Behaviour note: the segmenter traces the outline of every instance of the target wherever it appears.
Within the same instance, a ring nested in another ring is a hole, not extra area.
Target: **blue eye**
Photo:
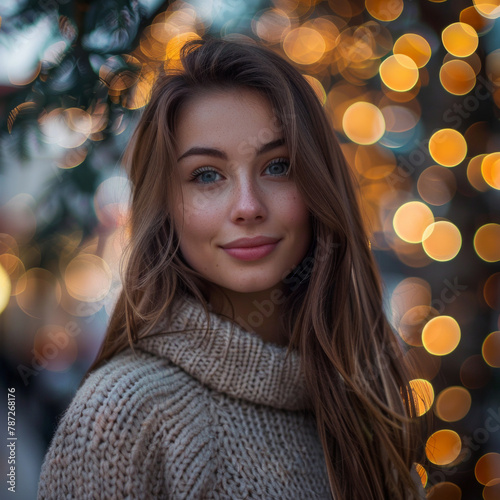
[[[220,175],[217,171],[210,167],[206,166],[207,167],[202,167],[192,172],[190,176],[190,180],[196,183],[208,185],[217,182]],[[272,177],[282,177],[287,176],[290,165],[289,159],[284,158],[278,158],[273,160],[267,165],[266,170],[270,169]],[[284,165],[287,168],[283,168]]]
[[[268,165],[267,169],[271,169],[272,174],[279,177],[280,176],[285,176],[288,174],[288,170],[290,166],[290,161],[284,158],[279,158],[274,160]],[[286,168],[283,172],[283,168],[279,169],[280,165],[283,166],[285,164]],[[275,166],[277,167],[279,168],[275,168]]]
[[[196,170],[190,175],[190,179],[195,182],[202,184],[210,184],[216,182],[217,179],[214,179],[214,176],[221,175],[210,167],[203,167]]]

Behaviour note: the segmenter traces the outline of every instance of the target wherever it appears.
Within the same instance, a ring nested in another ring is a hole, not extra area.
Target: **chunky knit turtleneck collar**
[[[165,335],[149,335],[138,342],[137,347],[143,350],[168,359],[204,384],[217,391],[258,404],[262,404],[284,409],[295,410],[311,408],[305,387],[305,380],[300,364],[300,358],[296,350],[291,352],[285,360],[286,347],[263,341],[256,333],[248,332],[238,325],[219,315],[209,311],[211,328],[208,335],[204,335],[206,324],[206,314],[200,302],[191,297],[183,296],[178,298],[173,308],[170,323],[165,318],[155,327],[151,333],[165,332]]]

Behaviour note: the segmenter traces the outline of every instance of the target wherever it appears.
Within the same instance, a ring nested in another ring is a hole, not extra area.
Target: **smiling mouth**
[[[280,239],[278,242],[272,243],[250,247],[243,247],[223,248],[223,250],[233,257],[239,260],[249,261],[258,260],[265,257],[271,253],[278,246]]]

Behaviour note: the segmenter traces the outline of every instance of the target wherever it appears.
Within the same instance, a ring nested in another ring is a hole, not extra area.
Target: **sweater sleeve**
[[[75,499],[81,500],[102,498],[131,499],[167,497],[159,445],[154,446],[149,442],[151,435],[148,431],[148,421],[152,421],[157,399],[157,391],[154,384],[142,384],[146,378],[154,379],[151,364],[136,362],[131,370],[131,358],[120,357],[92,373],[78,391],[60,421],[42,465],[38,491],[38,500]]]

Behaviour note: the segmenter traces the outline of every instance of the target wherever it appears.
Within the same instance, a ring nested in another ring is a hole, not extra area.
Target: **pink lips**
[[[273,251],[280,239],[260,236],[255,238],[243,238],[235,240],[221,247],[228,253],[228,254],[238,259],[248,261],[256,260],[264,257]]]

